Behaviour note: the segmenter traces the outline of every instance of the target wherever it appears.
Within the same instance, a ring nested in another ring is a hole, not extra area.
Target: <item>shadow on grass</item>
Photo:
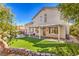
[[[66,47],[75,46],[79,47],[79,45],[78,44],[68,43],[58,43],[46,44],[40,43],[42,44],[36,44],[33,46],[42,48],[55,47]]]
[[[56,43],[52,44],[36,44],[33,46],[42,48],[53,47],[64,47],[68,45],[65,44],[60,43],[62,44],[56,44],[58,43],[54,44]]]

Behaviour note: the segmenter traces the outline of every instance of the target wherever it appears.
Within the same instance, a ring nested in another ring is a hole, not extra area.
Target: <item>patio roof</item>
[[[43,25],[33,26],[29,28],[41,27],[47,27],[58,26],[65,26],[65,24],[46,24],[48,25]]]

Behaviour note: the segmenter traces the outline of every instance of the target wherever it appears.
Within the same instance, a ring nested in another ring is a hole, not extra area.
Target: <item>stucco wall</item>
[[[33,17],[33,26],[47,25],[52,25],[50,24],[57,25],[59,24],[66,25],[66,23],[61,16],[62,16],[58,10],[57,8],[47,8],[43,9],[41,12],[40,11],[34,19]],[[49,33],[49,29],[47,27],[44,29],[42,29],[42,31],[41,35],[43,36],[43,31],[44,31],[46,36],[48,36],[49,35],[50,37]],[[65,34],[66,34],[65,30],[66,30],[63,25],[62,27],[59,28],[61,28],[60,33],[62,37],[62,34],[65,39]],[[47,14],[47,18],[46,16],[47,19],[47,22],[44,22],[45,18],[45,14]],[[51,34],[52,34],[52,33],[51,32]],[[39,34],[38,33],[38,35],[39,35]]]
[[[33,26],[45,25],[52,24],[65,24],[65,23],[61,18],[60,12],[59,12],[57,8],[49,8],[42,10],[33,20]],[[47,14],[47,22],[44,22],[45,18],[45,16],[43,15]]]

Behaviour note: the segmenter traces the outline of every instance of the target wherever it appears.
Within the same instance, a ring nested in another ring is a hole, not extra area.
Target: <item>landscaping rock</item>
[[[0,55],[7,56],[52,56],[52,54],[48,53],[43,53],[33,52],[29,50],[22,49],[12,48],[4,48],[1,53]]]

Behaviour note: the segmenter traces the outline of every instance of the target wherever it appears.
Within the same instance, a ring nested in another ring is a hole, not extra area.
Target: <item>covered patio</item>
[[[34,36],[38,36],[39,39],[43,38],[41,37],[49,38],[53,38],[58,39],[58,41],[62,39],[65,39],[66,37],[67,31],[67,27],[64,25],[58,24],[56,25],[52,24],[50,25],[45,25],[35,26],[29,27],[29,37],[30,37],[32,33],[33,35]]]

